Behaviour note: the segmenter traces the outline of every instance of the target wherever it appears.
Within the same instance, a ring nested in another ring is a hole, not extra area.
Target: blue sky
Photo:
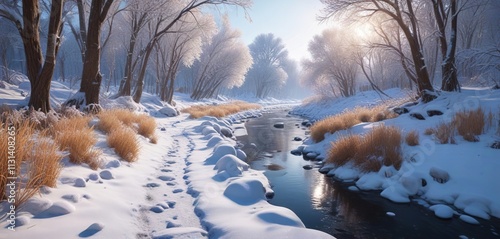
[[[230,17],[232,26],[241,30],[243,39],[246,44],[250,44],[257,35],[264,33],[272,33],[283,40],[290,55],[290,57],[298,61],[307,56],[307,47],[309,42],[313,36],[320,33],[322,29],[326,28],[327,24],[318,22],[316,18],[323,6],[319,0],[254,0],[252,8],[247,10],[252,22],[245,18],[245,12],[240,8],[229,8],[225,9]]]

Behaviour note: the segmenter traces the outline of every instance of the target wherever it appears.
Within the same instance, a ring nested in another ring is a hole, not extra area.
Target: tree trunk
[[[136,86],[134,94],[133,99],[136,103],[139,103],[142,96],[144,81],[146,71],[148,62],[149,61],[149,57],[154,47],[155,42],[154,40],[151,44],[146,47],[146,52],[144,56],[141,68]]]
[[[47,40],[46,58],[44,62],[41,48],[39,30],[39,20],[40,16],[39,9],[39,4],[37,0],[23,0],[23,10],[24,26],[21,31],[27,64],[28,76],[31,86],[31,95],[28,105],[36,110],[47,112],[51,109],[50,104],[50,84],[54,72],[57,52],[60,44],[60,36],[62,29],[61,19],[62,19],[63,0],[52,0],[49,25]]]
[[[460,85],[458,81],[457,70],[455,64],[455,57],[457,41],[457,23],[458,19],[457,4],[457,0],[451,0],[451,31],[450,42],[445,56],[444,57],[442,68],[443,75],[442,84],[442,90],[447,91],[460,91]]]
[[[101,28],[111,4],[114,0],[92,0],[92,3],[89,18],[86,45],[86,50],[85,59],[83,67],[82,78],[80,89],[85,95],[85,102],[90,112],[100,111],[99,100],[100,87],[102,82],[102,76],[100,72],[100,60],[101,46],[100,42]]]

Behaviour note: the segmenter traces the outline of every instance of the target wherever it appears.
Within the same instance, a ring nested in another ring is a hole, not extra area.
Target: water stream
[[[306,138],[307,129],[299,127],[303,119],[296,117],[289,117],[286,111],[281,110],[276,112],[265,113],[262,117],[250,120],[245,123],[247,135],[238,136],[238,140],[245,145],[244,149],[251,160],[250,167],[260,170],[264,170],[275,192],[275,196],[269,203],[289,208],[297,214],[307,227],[323,231],[332,235],[339,239],[361,238],[459,238],[463,236],[470,238],[500,238],[500,220],[494,218],[490,221],[480,220],[481,225],[472,225],[455,218],[448,220],[443,220],[435,217],[431,211],[417,203],[401,204],[393,203],[377,194],[381,192],[354,192],[347,189],[347,185],[335,181],[318,172],[317,167],[310,170],[303,169],[303,165],[312,165],[316,163],[305,160],[300,156],[290,155],[290,150],[297,148],[303,142],[293,141],[294,137]],[[277,121],[285,124],[283,129],[272,127]]]

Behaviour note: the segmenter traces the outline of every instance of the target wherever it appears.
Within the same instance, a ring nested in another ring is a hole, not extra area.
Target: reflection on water
[[[285,112],[267,113],[263,117],[248,121],[245,125],[249,135],[238,137],[239,141],[245,144],[244,150],[249,155],[253,155],[255,160],[250,163],[253,169],[264,170],[275,192],[275,197],[269,202],[275,205],[286,207],[295,212],[308,228],[317,229],[331,234],[339,239],[364,238],[457,238],[462,234],[471,238],[499,238],[500,220],[496,219],[489,221],[480,220],[482,225],[470,225],[458,219],[448,220],[442,220],[437,218],[427,209],[414,203],[408,204],[395,204],[379,196],[379,192],[353,192],[348,190],[347,186],[333,181],[316,170],[304,170],[302,166],[315,163],[303,160],[301,156],[293,156],[288,152],[302,144],[291,139],[297,136],[305,139],[304,130],[296,126],[302,119],[290,117],[285,117]],[[280,130],[272,126],[277,122],[285,122],[285,128]],[[278,165],[284,168],[280,170],[267,170],[269,165]],[[396,216],[390,216],[386,213],[391,211]],[[256,146],[249,146],[252,142]]]

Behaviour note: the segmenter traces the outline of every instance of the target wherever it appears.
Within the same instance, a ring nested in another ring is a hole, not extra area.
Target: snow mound
[[[236,150],[232,145],[226,144],[221,144],[216,147],[215,147],[213,152],[212,155],[205,160],[205,164],[214,165],[219,159],[225,155],[229,154],[237,156],[236,155]]]
[[[480,224],[479,221],[472,217],[467,215],[461,215],[459,218],[463,221],[468,223],[470,224],[474,224],[476,225]]]
[[[233,155],[225,155],[219,159],[214,167],[214,170],[219,170],[216,172],[221,173],[219,172],[225,171],[229,176],[234,177],[241,176],[243,172],[243,171],[247,171],[249,169],[249,165],[237,157]]]
[[[452,218],[454,214],[454,210],[448,206],[441,204],[436,204],[438,205],[434,205],[429,208],[430,210],[434,211],[435,215],[440,218],[444,219],[448,219]]]
[[[34,197],[29,199],[25,202],[25,203],[21,205],[20,211],[25,212],[32,213],[30,214],[35,215],[41,213],[41,212],[46,210],[52,206],[54,204],[49,199],[43,198],[38,198]]]
[[[174,117],[179,115],[180,113],[177,109],[172,106],[167,104],[167,105],[160,109],[159,112],[160,113],[168,117]]]
[[[73,212],[76,210],[75,206],[65,201],[60,201],[56,202],[50,207],[44,211],[34,216],[37,218],[48,218],[60,216],[68,214]]]
[[[290,226],[294,227],[305,228],[305,226],[302,222],[290,209],[282,207],[272,207],[274,208],[269,208],[262,210],[257,213],[256,212],[256,217],[266,223],[283,225],[286,226]]]
[[[265,189],[263,184],[259,180],[246,178],[240,178],[230,183],[224,191],[224,196],[237,204],[242,205],[251,205],[263,200],[266,200],[265,195]]]

